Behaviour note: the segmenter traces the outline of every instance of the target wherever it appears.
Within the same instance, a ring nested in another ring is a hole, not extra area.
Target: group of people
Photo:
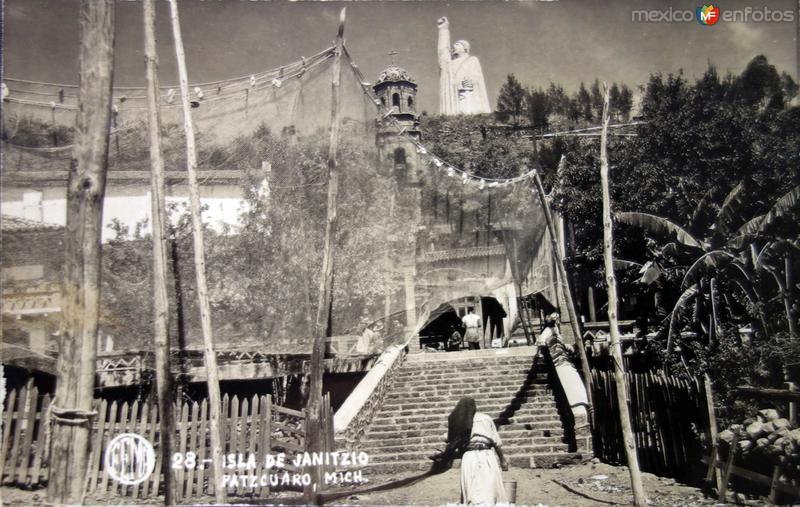
[[[452,332],[448,338],[445,349],[448,351],[460,350],[462,343],[467,343],[469,350],[475,350],[480,349],[480,344],[481,334],[478,330],[482,327],[481,318],[475,313],[473,308],[469,308],[466,315],[462,316],[462,324],[465,330],[463,336],[455,326],[451,327]]]

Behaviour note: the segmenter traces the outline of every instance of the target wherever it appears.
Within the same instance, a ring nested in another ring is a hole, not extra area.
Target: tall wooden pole
[[[214,347],[206,275],[201,207],[196,171],[197,170],[196,147],[192,120],[186,64],[180,26],[178,8],[176,0],[169,0],[173,33],[180,84],[187,152],[187,170],[193,231],[193,242],[196,279],[202,331],[204,343],[204,359],[207,376],[207,387],[209,398],[209,428],[211,444],[215,497],[217,503],[225,503],[226,492],[222,484],[222,444],[220,430],[220,422],[221,400],[216,353]]]
[[[573,295],[567,277],[565,265],[559,247],[552,214],[538,171],[534,171],[534,179],[540,203],[543,209],[551,243],[551,247],[558,271],[558,276],[564,292],[570,323],[575,339],[575,346],[579,354],[587,398],[589,404],[590,422],[594,428],[593,405],[591,386],[591,371],[582,338],[579,321],[575,309]],[[563,171],[567,159],[562,155],[559,164],[559,171]]]
[[[172,505],[176,497],[171,466],[171,442],[174,431],[174,420],[172,396],[172,380],[170,366],[169,322],[167,280],[167,259],[164,164],[162,154],[160,99],[158,73],[158,59],[156,46],[155,27],[156,17],[154,0],[144,0],[143,6],[148,116],[150,144],[152,237],[153,249],[153,298],[155,367],[160,427],[160,450],[164,475],[165,505]]]
[[[76,140],[68,178],[64,273],[62,281],[62,314],[56,395],[51,407],[52,419],[50,474],[48,488],[48,501],[57,504],[75,504],[83,502],[92,420],[96,414],[92,410],[96,364],[96,352],[99,316],[102,214],[107,172],[113,74],[115,0],[82,0],[79,13],[81,32],[80,61],[79,108]]]
[[[613,239],[610,204],[609,177],[609,167],[607,153],[607,138],[609,119],[609,91],[606,85],[604,101],[600,154],[602,196],[603,202],[602,214],[603,226],[603,241],[604,263],[608,296],[608,313],[611,343],[610,348],[614,364],[614,372],[620,421],[626,458],[631,478],[631,484],[634,496],[634,504],[638,507],[646,507],[646,501],[630,419],[628,403],[627,389],[617,316],[617,298],[616,283],[613,265]]]
[[[324,239],[321,278],[319,287],[314,339],[311,358],[310,389],[307,408],[309,433],[306,437],[307,451],[312,452],[320,452],[324,444],[323,435],[325,429],[320,427],[323,399],[322,395],[324,364],[324,348],[328,323],[333,279],[334,245],[337,221],[338,167],[337,158],[340,126],[341,76],[341,57],[344,41],[343,37],[346,15],[346,8],[341,8],[338,31],[336,39],[332,83],[331,122],[328,157],[327,161],[328,169],[327,219]],[[317,495],[321,486],[319,467],[313,467],[312,472],[312,484],[306,491],[306,503],[317,503]]]

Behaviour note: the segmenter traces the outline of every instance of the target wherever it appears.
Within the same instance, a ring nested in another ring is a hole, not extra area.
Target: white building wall
[[[66,225],[66,187],[47,186],[40,188],[24,188],[4,187],[0,195],[0,212],[4,214],[57,225]],[[103,213],[103,242],[114,238],[114,234],[108,227],[114,219],[120,220],[133,233],[137,224],[147,219],[147,226],[141,231],[146,234],[151,232],[151,210],[149,185],[109,185],[106,190]],[[200,187],[201,203],[209,208],[203,213],[203,222],[220,232],[226,224],[235,230],[239,219],[239,215],[245,206],[242,196],[242,190],[238,185],[217,184]],[[189,194],[188,185],[173,185],[168,190],[167,203],[175,202],[186,204],[180,208],[188,210]]]

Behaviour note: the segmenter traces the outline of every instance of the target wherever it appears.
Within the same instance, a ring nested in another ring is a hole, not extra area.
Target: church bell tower
[[[417,83],[406,70],[393,64],[381,72],[373,88],[385,116],[379,120],[378,131],[376,140],[381,159],[391,167],[399,185],[416,185],[419,180],[417,172],[419,165],[419,158],[414,145],[407,137],[420,140],[419,122],[416,103]],[[402,129],[405,135],[399,135]]]

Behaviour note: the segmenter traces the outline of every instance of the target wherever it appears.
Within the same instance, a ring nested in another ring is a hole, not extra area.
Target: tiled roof
[[[11,365],[27,369],[31,371],[41,371],[52,375],[56,375],[56,359],[47,355],[36,352],[22,346],[7,343],[3,343],[3,360],[4,364]]]
[[[4,232],[33,232],[63,229],[63,226],[31,220],[27,219],[3,214],[0,221],[0,228]]]
[[[435,262],[462,259],[476,257],[495,256],[506,255],[505,245],[494,245],[488,246],[475,247],[447,250],[429,252],[425,252],[417,258],[422,262]]]

